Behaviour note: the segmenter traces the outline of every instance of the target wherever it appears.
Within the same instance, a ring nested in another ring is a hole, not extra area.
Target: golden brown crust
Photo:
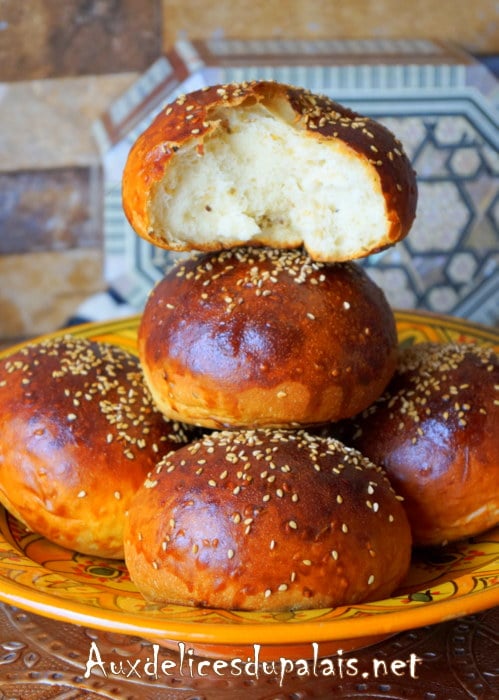
[[[387,597],[397,588],[407,573],[411,555],[410,530],[405,511],[381,469],[335,440],[313,437],[302,431],[257,431],[214,432],[163,459],[138,491],[129,509],[125,531],[125,559],[132,579],[147,600],[228,609],[255,610],[279,610],[316,608],[355,603]]]
[[[360,249],[348,259],[364,256],[390,246],[403,239],[408,233],[415,217],[417,200],[416,176],[399,140],[379,122],[360,115],[323,95],[316,95],[305,89],[269,81],[251,81],[251,82],[212,86],[181,96],[161,111],[151,125],[139,137],[130,151],[123,175],[122,190],[124,211],[132,226],[139,235],[155,245],[174,250],[220,250],[229,246],[227,239],[213,238],[198,245],[182,241],[155,226],[151,212],[151,203],[160,184],[180,149],[195,144],[201,157],[204,142],[215,133],[220,123],[220,110],[230,110],[253,103],[265,105],[277,116],[292,122],[314,140],[339,142],[370,165],[385,200],[387,229],[382,238],[369,250]],[[276,245],[275,240],[269,241],[263,235],[258,238],[229,244],[233,245],[256,244]],[[346,259],[315,254],[308,250],[318,259],[331,261]],[[286,243],[283,238],[280,242],[283,247],[296,247],[296,242]],[[318,178],[321,169],[317,163]],[[356,231],[349,233],[355,237]]]
[[[300,251],[283,251],[264,248],[239,248],[216,254],[198,255],[174,268],[155,288],[146,303],[139,330],[139,354],[147,383],[158,407],[170,418],[208,427],[292,427],[322,423],[351,416],[366,407],[381,394],[393,373],[397,359],[397,337],[393,313],[382,292],[356,263],[327,264],[314,262]]]
[[[395,488],[404,496],[415,545],[434,545],[475,535],[499,523],[499,365],[497,357],[491,349],[476,345],[451,343],[445,344],[421,343],[405,349],[401,355],[399,367],[383,396],[353,421],[343,426],[342,438],[385,468]]]
[[[188,442],[189,437],[181,426],[166,421],[156,409],[144,384],[141,370],[136,357],[118,347],[65,335],[29,345],[5,358],[0,363],[0,502],[32,530],[65,547],[97,556],[123,558],[123,515],[132,496],[161,455]]]

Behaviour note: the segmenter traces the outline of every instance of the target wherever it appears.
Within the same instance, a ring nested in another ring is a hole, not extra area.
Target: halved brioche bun
[[[113,345],[65,335],[28,345],[0,361],[0,503],[30,529],[66,548],[101,557],[123,558],[123,538],[124,514],[132,497],[156,463],[164,454],[185,444],[190,439],[186,427],[167,421],[155,407],[145,385],[137,357]]]
[[[170,603],[228,609],[272,611],[317,608],[358,603],[388,597],[401,583],[408,571],[411,557],[411,536],[406,514],[383,471],[357,452],[332,439],[314,437],[303,431],[248,430],[215,432],[196,441],[161,460],[134,497],[127,516],[125,531],[125,560],[133,582],[148,601],[165,604]]]
[[[158,115],[152,125],[141,134],[129,153],[123,176],[123,207],[135,232],[156,246],[178,251],[200,250],[211,251],[249,244],[288,248],[303,246],[314,260],[342,261],[365,256],[397,243],[407,235],[415,217],[417,190],[414,172],[397,138],[380,123],[359,115],[332,100],[297,87],[266,81],[254,81],[246,83],[211,86],[178,98]]]
[[[263,248],[239,248],[212,254],[199,254],[173,268],[156,286],[146,302],[139,329],[139,355],[146,380],[157,406],[169,418],[211,428],[234,427],[294,427],[317,424],[353,416],[374,401],[382,392],[395,370],[398,347],[394,315],[383,293],[355,262],[327,264],[312,261],[303,251]]]

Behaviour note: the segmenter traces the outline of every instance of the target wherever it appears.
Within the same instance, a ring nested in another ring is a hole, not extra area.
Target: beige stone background
[[[312,39],[337,38],[423,38],[452,40],[472,52],[496,52],[499,44],[499,17],[497,3],[493,0],[414,0],[408,3],[397,0],[235,0],[231,2],[192,0],[181,2],[163,1],[163,46],[168,47],[182,34],[196,39],[211,36],[254,39],[271,37]]]
[[[418,0],[407,4],[396,0],[303,1],[297,0],[234,0],[230,2],[189,0],[0,0],[0,346],[60,328],[84,299],[103,288],[102,195],[99,152],[91,134],[91,123],[163,52],[169,50],[178,38],[304,39],[415,38],[451,40],[473,54],[492,55],[499,53],[499,13],[497,0]]]

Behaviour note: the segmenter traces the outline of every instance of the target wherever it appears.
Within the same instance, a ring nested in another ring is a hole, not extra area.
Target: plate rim
[[[19,594],[19,589],[25,589],[25,586],[2,580],[0,591],[0,600],[30,612],[63,622],[87,626],[91,628],[149,638],[219,645],[236,644],[250,644],[248,637],[255,636],[254,643],[269,645],[282,645],[282,640],[275,641],[275,637],[283,635],[288,645],[316,642],[337,641],[383,634],[390,634],[472,614],[499,604],[499,581],[483,591],[466,593],[460,596],[426,602],[414,602],[405,610],[387,610],[377,614],[359,615],[347,618],[324,620],[314,618],[309,620],[235,623],[183,622],[170,617],[141,618],[139,613],[124,612],[125,620],[120,620],[121,612],[107,611],[107,618],[101,615],[85,604],[50,595],[44,591],[29,589],[31,595],[27,598]],[[363,606],[340,606],[339,609],[346,608]],[[333,608],[323,608],[325,613]],[[383,601],[374,601],[375,605]]]

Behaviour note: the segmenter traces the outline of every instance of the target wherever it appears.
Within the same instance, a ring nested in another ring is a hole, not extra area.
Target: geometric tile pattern
[[[172,53],[158,60],[127,93],[112,106],[107,115],[94,126],[102,151],[106,184],[104,222],[106,257],[106,275],[115,296],[123,299],[130,307],[140,310],[152,286],[182,254],[171,254],[144,242],[134,234],[123,215],[120,190],[121,173],[130,145],[163,106],[184,92],[214,83],[266,78],[297,84],[326,94],[361,113],[379,119],[399,137],[417,173],[419,192],[417,218],[407,238],[392,248],[360,262],[383,291],[394,308],[421,309],[464,317],[490,325],[499,325],[499,87],[493,75],[475,61],[440,44],[426,41],[380,42],[242,42],[220,40],[208,42],[180,42]]]
[[[494,141],[487,130],[480,130],[481,124],[473,121],[473,114],[457,117],[442,113],[419,117],[419,129],[412,123],[409,132],[404,134],[404,119],[386,119],[385,123],[402,137],[418,175],[419,199],[418,216],[408,237],[392,250],[364,263],[371,275],[386,291],[391,302],[396,306],[431,309],[436,312],[471,317],[485,323],[497,323],[499,319],[499,229],[498,225],[499,177],[497,153],[497,131]]]

